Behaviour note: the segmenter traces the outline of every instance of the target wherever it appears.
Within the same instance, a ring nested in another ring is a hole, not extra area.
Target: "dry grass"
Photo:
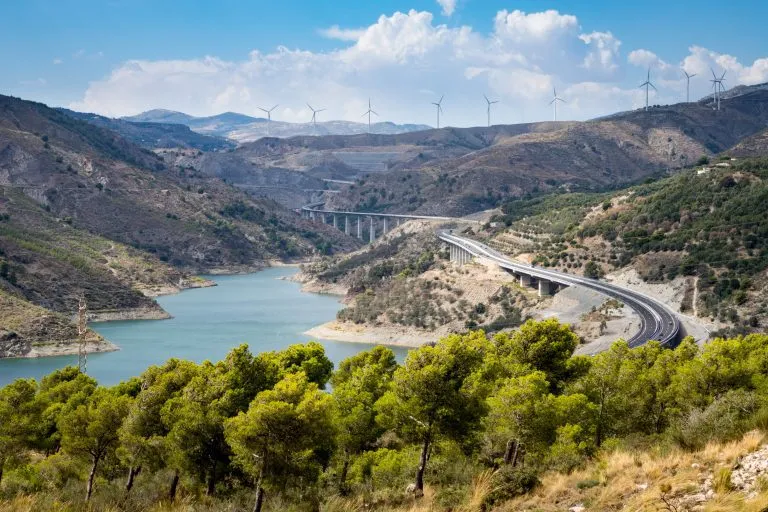
[[[699,452],[686,452],[675,448],[663,453],[656,451],[637,453],[620,450],[604,454],[586,468],[567,475],[552,473],[543,475],[541,486],[531,493],[500,506],[498,511],[561,511],[578,504],[583,505],[587,511],[640,511],[667,510],[661,499],[661,487],[668,487],[670,501],[678,506],[679,511],[690,510],[683,505],[685,496],[701,493],[701,485],[706,478],[721,471],[723,479],[737,458],[757,449],[765,437],[762,433],[755,431],[747,434],[740,440],[727,443],[712,443]],[[729,487],[723,483],[721,492],[705,505],[707,511],[742,511],[762,510],[768,503],[768,493],[763,493],[753,500],[745,501],[743,494],[724,490]],[[599,485],[579,489],[578,483],[594,479]]]

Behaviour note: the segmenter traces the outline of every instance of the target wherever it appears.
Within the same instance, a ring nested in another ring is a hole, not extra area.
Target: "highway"
[[[637,347],[651,340],[657,340],[666,346],[673,347],[678,341],[681,326],[678,317],[664,305],[652,298],[638,292],[605,282],[516,262],[484,244],[468,238],[454,234],[448,230],[442,230],[437,233],[441,240],[459,247],[475,256],[492,260],[507,270],[528,275],[554,283],[570,286],[580,286],[594,290],[623,302],[637,313],[641,322],[641,328],[628,342],[631,347]]]

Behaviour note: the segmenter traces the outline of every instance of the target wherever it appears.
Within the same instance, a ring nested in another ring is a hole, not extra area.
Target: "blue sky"
[[[482,93],[502,99],[497,108],[498,122],[532,121],[552,116],[546,102],[553,86],[569,102],[560,110],[562,118],[582,119],[619,109],[639,107],[645,97],[636,90],[649,64],[659,91],[653,102],[679,101],[684,93],[678,67],[703,73],[711,66],[727,72],[728,86],[768,81],[768,48],[764,25],[768,15],[768,2],[660,1],[521,1],[471,0],[356,1],[284,0],[276,2],[222,0],[206,2],[159,0],[10,0],[2,6],[0,93],[117,116],[157,107],[183,110],[200,115],[231,109],[255,115],[257,104],[282,104],[275,117],[293,121],[304,120],[306,100],[327,106],[330,118],[354,119],[370,94],[383,117],[400,122],[434,123],[428,102],[445,93],[446,123],[458,125],[481,124],[483,117]],[[706,95],[710,84],[701,77],[692,83],[692,96]]]

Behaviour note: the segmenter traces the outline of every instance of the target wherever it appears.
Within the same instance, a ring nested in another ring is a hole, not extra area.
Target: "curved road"
[[[630,307],[638,314],[641,324],[640,330],[627,341],[631,347],[637,347],[651,340],[656,340],[667,346],[676,346],[681,328],[680,322],[676,315],[662,303],[641,293],[605,282],[516,262],[484,244],[471,239],[453,234],[452,230],[440,230],[437,234],[441,240],[462,248],[474,256],[484,257],[493,261],[503,268],[551,282],[568,286],[580,286],[592,289],[602,294],[619,300]],[[303,206],[302,210],[330,214],[343,214],[411,219],[421,219],[438,221],[477,222],[472,220],[448,217],[334,211],[318,208],[324,205],[324,201]]]
[[[438,232],[439,239],[460,247],[473,255],[490,259],[506,269],[567,286],[582,286],[619,300],[627,305],[637,313],[641,321],[641,329],[628,342],[631,347],[636,347],[654,339],[665,345],[674,346],[680,333],[680,323],[677,317],[663,304],[641,293],[604,282],[516,262],[484,244],[465,237],[456,235],[449,231],[442,230]]]

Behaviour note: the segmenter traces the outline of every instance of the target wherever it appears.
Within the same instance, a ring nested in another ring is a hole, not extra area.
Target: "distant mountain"
[[[60,108],[58,110],[69,116],[118,133],[131,142],[147,149],[172,148],[196,149],[204,151],[218,151],[232,148],[236,144],[225,138],[201,134],[192,130],[187,126],[174,120],[179,117],[167,110],[169,122],[134,122],[121,119],[114,119],[90,113],[82,113]]]
[[[269,121],[265,118],[257,118],[237,113],[229,112],[207,117],[195,117],[179,112],[157,109],[132,116],[121,118],[126,121],[153,123],[177,123],[186,125],[192,130],[202,134],[225,137],[238,142],[251,142],[263,137],[276,137],[283,138],[312,135],[346,135],[363,134],[369,132],[367,123],[343,121],[318,122],[316,126],[311,123],[292,123],[280,121]],[[412,124],[399,125],[388,121],[371,124],[371,133],[376,134],[397,134],[431,129],[428,125]]]

